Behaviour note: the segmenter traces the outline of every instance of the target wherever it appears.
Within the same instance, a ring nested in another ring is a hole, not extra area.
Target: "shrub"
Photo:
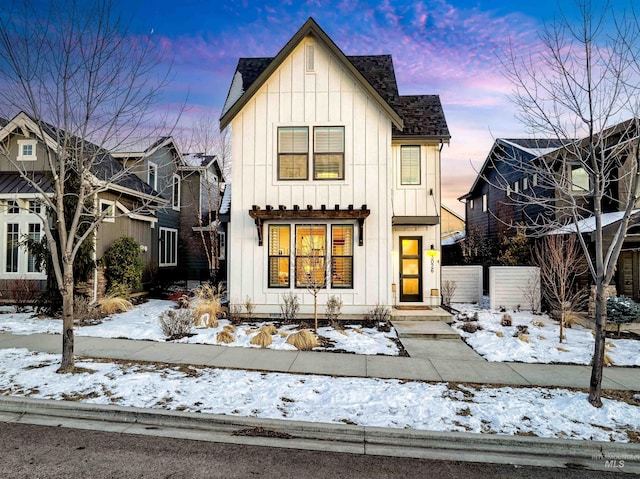
[[[107,296],[98,301],[98,306],[103,314],[109,315],[117,313],[124,312],[131,310],[133,307],[132,303],[126,299],[121,297]]]
[[[450,306],[453,296],[457,288],[457,283],[454,281],[446,280],[442,282],[441,288],[442,302],[444,306]]]
[[[325,306],[326,315],[330,325],[337,330],[341,330],[343,329],[338,322],[337,318],[340,314],[343,303],[337,296],[333,295],[329,297],[327,302]]]
[[[135,239],[129,236],[124,236],[114,241],[106,252],[103,259],[106,267],[107,288],[110,292],[117,285],[121,285],[125,287],[129,290],[140,290],[142,286],[142,278],[144,267],[144,263],[140,255],[141,250],[140,245]]]
[[[250,296],[246,296],[245,301],[243,305],[247,313],[247,318],[252,318],[255,310],[255,306],[251,300]]]
[[[286,341],[287,344],[293,345],[296,349],[301,350],[311,350],[314,348],[319,346],[320,344],[316,337],[307,329],[303,329],[298,332],[290,334]]]
[[[501,319],[501,326],[505,327],[512,326],[512,317],[508,313],[504,313]]]
[[[236,329],[236,327],[230,324],[229,325],[225,325],[223,328],[223,332],[225,330],[230,332],[231,333],[235,333]]]
[[[265,348],[272,344],[272,338],[267,329],[263,329],[261,328],[258,332],[250,341],[251,344],[261,346],[259,347]]]
[[[97,319],[97,312],[95,306],[91,302],[90,298],[80,295],[74,295],[74,321],[83,322],[89,320]]]
[[[391,330],[391,310],[386,306],[380,304],[376,304],[376,306],[370,310],[365,316],[363,325],[366,327],[373,327],[387,332]]]
[[[474,333],[483,328],[476,322],[472,321],[467,321],[462,324],[461,329],[465,332],[473,334]]]
[[[260,329],[260,331],[264,331],[268,334],[271,335],[276,334],[277,330],[277,329],[274,325],[270,324],[265,324],[267,325],[263,325]]]
[[[223,312],[223,308],[221,304],[221,298],[224,293],[224,289],[219,286],[217,287],[210,284],[203,284],[194,290],[197,301],[193,310],[194,321],[196,326],[201,326],[209,328],[218,326],[218,317],[222,316]]]
[[[529,338],[527,334],[519,333],[518,332],[517,337],[518,339],[523,342],[528,343],[530,342]]]
[[[624,296],[618,297],[609,297],[606,304],[607,316],[608,321],[619,325],[634,322],[640,320],[640,306],[631,299]]]
[[[298,295],[291,292],[289,292],[282,295],[283,302],[280,306],[283,320],[287,323],[292,323],[296,321],[300,306],[299,302]]]
[[[235,304],[230,304],[228,312],[228,318],[230,322],[234,325],[240,325],[243,321],[241,314],[242,310],[242,306]]]
[[[25,312],[29,306],[34,303],[39,289],[36,281],[22,278],[18,278],[7,282],[8,298],[12,302],[17,313]]]
[[[160,326],[164,335],[169,339],[178,339],[189,335],[194,324],[194,318],[190,310],[183,309],[181,310],[169,310],[162,313],[159,318]]]

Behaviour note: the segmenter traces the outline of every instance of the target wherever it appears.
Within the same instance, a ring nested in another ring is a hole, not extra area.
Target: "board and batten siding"
[[[489,268],[489,283],[490,309],[497,309],[501,308],[510,309],[514,309],[531,310],[531,300],[528,295],[535,294],[536,302],[539,308],[540,302],[540,273],[538,267],[528,266],[495,266]]]
[[[466,266],[442,266],[442,282],[449,281],[454,282],[456,287],[451,301],[455,303],[473,303],[482,304],[483,282],[483,267],[480,265],[470,265]]]
[[[404,141],[400,143],[394,143],[393,147],[394,167],[393,192],[393,213],[397,216],[440,216],[440,143],[426,144],[419,142]],[[420,170],[421,180],[419,185],[401,185],[401,170],[400,166],[401,150],[402,145],[411,146],[420,146]]]
[[[343,302],[343,314],[362,313],[378,303],[391,304],[391,205],[392,135],[390,119],[375,100],[368,96],[356,80],[328,50],[308,37],[299,44],[232,121],[233,184],[229,244],[230,263],[228,288],[231,302],[242,302],[248,296],[256,306],[256,312],[279,313],[282,293],[292,291],[298,294],[302,304],[301,312],[309,313],[313,306],[313,297],[303,289],[271,289],[267,287],[268,255],[268,222],[264,227],[264,246],[259,246],[255,223],[247,214],[253,205],[283,205],[290,209],[293,205],[334,208],[336,204],[345,210],[350,204],[359,209],[364,203],[371,212],[364,225],[364,245],[359,247],[357,224],[354,220],[354,289],[327,289],[320,293],[319,304],[323,305],[329,295],[337,295]],[[309,175],[312,176],[313,126],[345,126],[345,180],[317,181],[277,181],[277,130],[278,126],[309,126]],[[309,42],[315,43],[315,73],[305,72],[304,47]],[[311,223],[300,219],[299,224]],[[318,225],[326,221],[312,221]]]

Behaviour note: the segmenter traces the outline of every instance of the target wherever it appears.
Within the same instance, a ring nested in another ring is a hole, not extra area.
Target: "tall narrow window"
[[[517,194],[518,192],[519,194],[519,182],[517,181],[516,180],[513,184],[513,192]]]
[[[295,283],[296,287],[302,288],[307,287],[324,287],[326,284],[326,225],[298,225],[296,228],[296,239],[295,243],[296,251],[296,261],[295,268],[296,272]]]
[[[309,149],[308,144],[309,140],[307,127],[278,127],[278,180],[304,180],[308,179],[308,159]]]
[[[482,195],[482,211],[485,212],[488,210],[488,200],[487,195],[486,193]]]
[[[472,197],[469,201],[470,207],[470,209],[474,209],[474,200]]]
[[[538,177],[537,173],[534,173],[532,177],[532,187],[534,187],[538,186]]]
[[[421,183],[420,160],[420,146],[401,146],[401,185],[418,185]]]
[[[178,210],[179,210],[180,206],[180,177],[177,175],[173,175],[172,201],[172,205],[173,209]]]
[[[314,127],[314,179],[320,180],[327,179],[344,179],[344,127]]]
[[[6,240],[7,238],[6,259],[6,272],[13,273],[18,273],[19,241],[19,224],[15,223],[7,223],[7,233]]]
[[[315,72],[315,44],[310,43],[305,46],[306,73],[311,73]]]
[[[528,177],[524,177],[522,180],[522,190],[525,191],[528,189]]]
[[[269,247],[268,284],[270,288],[288,288],[290,285],[290,225],[269,225]]]
[[[353,225],[332,225],[332,273],[331,275],[333,288],[353,288]]]
[[[30,241],[36,242],[40,242],[41,236],[41,225],[38,223],[30,223],[28,226],[28,237]],[[29,273],[40,272],[40,270],[36,268],[37,264],[36,257],[29,249],[27,252],[28,255],[27,270]]]
[[[157,190],[157,173],[158,167],[155,163],[149,162],[148,167],[148,184],[155,190]]]

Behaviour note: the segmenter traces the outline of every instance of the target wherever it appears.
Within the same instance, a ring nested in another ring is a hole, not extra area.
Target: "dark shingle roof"
[[[22,178],[19,173],[13,172],[0,172],[0,194],[33,194],[38,193],[31,183]],[[51,181],[44,172],[37,172],[32,174],[31,175],[31,179],[42,188],[43,191],[48,192],[53,192]]]
[[[531,138],[525,139],[522,138],[518,139],[509,139],[505,138],[504,140],[517,145],[524,148],[531,149],[538,149],[542,148],[546,149],[551,148],[559,148],[565,145],[574,141],[570,139],[559,139],[555,138],[547,139],[542,138],[540,139]]]
[[[236,70],[241,75],[243,83],[242,88],[244,92],[255,82],[262,72],[266,69],[273,59],[274,58],[239,58]]]
[[[412,96],[400,96],[400,100],[402,108],[400,114],[404,121],[404,129],[400,131],[394,127],[393,137],[413,137],[418,136],[423,137],[450,138],[450,135],[440,100],[439,95],[414,95]]]

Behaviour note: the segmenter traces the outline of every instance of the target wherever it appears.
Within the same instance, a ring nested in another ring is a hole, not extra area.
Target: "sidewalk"
[[[488,363],[460,340],[435,340],[403,337],[402,341],[411,357],[370,356],[321,352],[305,352],[174,343],[75,336],[75,354],[81,357],[188,364],[215,367],[290,373],[432,381],[463,382],[520,386],[550,386],[580,388],[588,388],[591,370],[589,366],[512,363]],[[19,335],[0,333],[0,348],[26,348],[33,351],[61,353],[61,335],[38,334]],[[640,390],[640,368],[609,367],[604,369],[603,388],[618,390]]]

